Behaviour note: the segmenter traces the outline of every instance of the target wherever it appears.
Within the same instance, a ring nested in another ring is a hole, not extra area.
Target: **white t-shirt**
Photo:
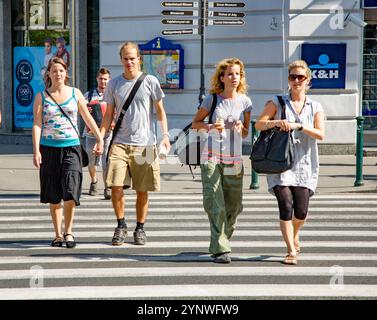
[[[147,75],[140,86],[123,119],[119,130],[114,139],[114,143],[143,146],[152,145],[156,144],[156,138],[154,132],[154,125],[153,106],[154,102],[161,100],[165,96],[160,86],[158,79],[151,75]],[[114,123],[116,123],[119,114],[131,90],[137,79],[129,80],[125,79],[123,75],[110,79],[105,91],[104,100],[107,104],[111,104],[115,107],[114,118]]]

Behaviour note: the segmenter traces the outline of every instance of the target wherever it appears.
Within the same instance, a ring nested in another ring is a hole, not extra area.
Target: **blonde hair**
[[[288,65],[288,75],[291,73],[292,69],[299,68],[300,68],[304,69],[308,80],[309,80],[309,84],[306,86],[306,90],[307,92],[310,88],[310,82],[312,78],[312,74],[310,69],[307,64],[304,60],[296,60],[294,61]],[[290,90],[289,83],[288,85],[288,89]]]
[[[66,72],[66,76],[64,81],[65,85],[68,85],[69,81],[68,69],[67,66],[62,58],[56,57],[54,57],[50,59],[50,60],[47,67],[47,71],[45,72],[44,79],[45,87],[47,88],[51,87],[52,83],[51,79],[49,75],[51,69],[53,64],[58,64],[62,65]]]
[[[138,44],[135,44],[137,43],[126,41],[128,42],[125,42],[121,45],[119,53],[120,55],[121,60],[122,58],[122,53],[123,49],[127,47],[136,49],[137,53],[138,58],[139,57],[141,56],[140,54],[140,50]]]
[[[224,84],[220,78],[224,76],[226,70],[229,66],[240,65],[240,82],[238,86],[236,92],[245,94],[247,92],[248,86],[246,82],[244,63],[240,59],[236,58],[227,58],[222,60],[217,63],[215,72],[211,80],[211,86],[210,93],[214,93],[219,94],[224,90]]]

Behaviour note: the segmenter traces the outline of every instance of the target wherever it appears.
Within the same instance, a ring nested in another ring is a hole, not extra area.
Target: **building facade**
[[[191,29],[195,33],[200,23],[200,13],[196,16],[198,9],[195,5],[201,1],[190,1],[194,7],[170,7],[166,1],[164,6],[160,0],[148,0],[148,5],[135,0],[61,1],[38,1],[46,5],[59,2],[63,11],[59,31],[68,31],[72,60],[71,78],[74,85],[85,91],[93,84],[95,70],[101,66],[109,68],[114,77],[122,72],[119,55],[119,47],[126,40],[143,45],[158,37],[180,46],[184,51],[184,85],[180,88],[166,88],[164,103],[167,112],[170,129],[180,129],[190,122],[198,107],[202,69],[205,77],[205,88],[208,93],[210,77],[217,61],[226,57],[239,57],[245,63],[249,92],[254,105],[252,116],[255,120],[266,102],[274,95],[287,93],[287,65],[294,60],[304,58],[311,60],[310,64],[315,78],[309,93],[312,98],[321,102],[326,112],[326,138],[322,145],[323,152],[340,153],[354,152],[356,137],[356,116],[365,115],[365,144],[373,145],[377,139],[377,99],[374,94],[377,89],[377,9],[373,9],[373,1],[368,2],[360,0],[274,0],[256,1],[252,0],[236,1],[245,6],[229,7],[208,7],[209,20],[218,19],[219,23],[210,23],[205,29],[204,43],[199,34],[162,35],[163,30]],[[16,129],[14,121],[14,46],[29,45],[19,40],[21,36],[15,33],[16,23],[14,15],[10,18],[7,14],[15,1],[0,0],[0,9],[0,109],[3,115],[0,131],[0,140],[4,143],[31,143],[30,129]],[[164,16],[161,11],[177,11],[187,11],[194,16]],[[193,20],[192,25],[176,25],[173,20]],[[239,13],[235,19],[229,14],[218,18],[218,12]],[[243,21],[225,24],[219,20],[233,20]],[[170,19],[169,24],[162,23],[162,19]],[[37,1],[23,1],[31,5]],[[46,23],[45,28],[54,28]],[[228,2],[219,0],[219,4]],[[48,11],[45,20],[49,18]]]

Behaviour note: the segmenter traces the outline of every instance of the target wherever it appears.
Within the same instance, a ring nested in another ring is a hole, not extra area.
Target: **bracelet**
[[[170,134],[168,133],[163,133],[162,136],[166,136],[170,138]]]

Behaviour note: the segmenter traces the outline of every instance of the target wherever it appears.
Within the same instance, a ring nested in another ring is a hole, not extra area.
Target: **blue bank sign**
[[[312,72],[311,88],[316,89],[345,89],[346,69],[346,44],[319,44],[303,43],[301,50],[301,58],[306,61]]]
[[[377,8],[377,0],[364,0],[363,3],[363,8]]]

